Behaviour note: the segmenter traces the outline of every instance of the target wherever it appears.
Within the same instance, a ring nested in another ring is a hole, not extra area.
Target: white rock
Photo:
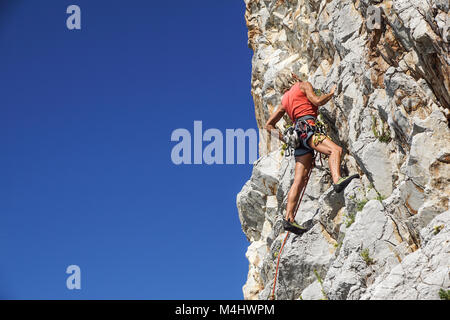
[[[252,176],[237,196],[237,205],[242,228],[250,243],[247,255],[249,262],[248,280],[243,288],[244,299],[267,299],[271,294],[278,251],[285,235],[281,225],[294,173],[294,159],[281,157],[280,142],[269,138],[262,127],[280,102],[283,93],[274,90],[274,82],[280,70],[287,68],[298,74],[304,73],[315,88],[327,92],[334,84],[338,85],[334,98],[320,109],[330,129],[329,134],[347,153],[342,162],[343,174],[359,172],[362,179],[354,180],[341,195],[333,192],[327,163],[314,169],[296,218],[297,222],[313,226],[304,236],[290,236],[281,257],[276,299],[323,299],[325,294],[329,299],[438,299],[439,289],[449,289],[449,263],[450,133],[448,122],[450,106],[449,52],[447,47],[449,39],[449,1],[395,0],[383,1],[321,0],[275,1],[245,0],[247,25],[249,30],[249,44],[253,51],[251,92],[254,98],[256,119],[260,132],[260,159],[255,162]],[[372,4],[383,9],[384,26],[379,39],[366,28],[367,7]],[[382,127],[391,134],[389,142],[379,138]],[[324,283],[322,287],[314,271]]]

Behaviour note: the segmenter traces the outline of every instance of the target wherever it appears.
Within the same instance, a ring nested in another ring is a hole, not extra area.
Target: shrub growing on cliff
[[[362,199],[362,200],[357,202],[357,211],[362,211],[362,210],[367,203],[368,201],[368,199],[364,198],[366,199]]]
[[[375,116],[372,116],[372,130],[374,135],[380,142],[389,143],[391,140],[391,133],[389,129],[389,126],[385,131],[385,123],[382,119],[381,122],[381,134],[377,129],[377,120]]]
[[[323,281],[319,274],[318,273],[316,269],[313,270],[313,271],[321,287],[321,291],[324,298],[322,299],[324,300],[328,300],[328,297],[325,291],[324,290],[323,285]]]
[[[346,215],[346,219],[347,218],[345,222],[346,223],[346,227],[349,228],[354,222],[355,221],[356,213],[350,213]]]
[[[369,249],[367,248],[363,250],[362,250],[360,254],[363,259],[366,263],[368,265],[374,264],[374,260],[370,257]]]
[[[439,294],[440,299],[443,300],[450,300],[450,290],[448,290],[440,289],[438,294]]]
[[[444,225],[437,225],[439,226],[435,226],[434,229],[434,235],[437,235],[444,227]]]

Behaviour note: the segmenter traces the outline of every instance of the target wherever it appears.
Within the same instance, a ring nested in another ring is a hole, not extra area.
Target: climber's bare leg
[[[294,222],[294,210],[299,199],[300,194],[304,187],[306,183],[307,176],[312,164],[312,152],[302,156],[297,156],[295,159],[295,172],[294,181],[292,185],[288,194],[286,218],[289,221]]]
[[[328,138],[326,138],[321,142],[314,146],[314,136],[308,140],[308,145],[315,150],[321,153],[325,154],[329,157],[328,161],[332,177],[333,183],[337,183],[341,176],[340,171],[340,165],[342,153],[342,148],[336,144]]]

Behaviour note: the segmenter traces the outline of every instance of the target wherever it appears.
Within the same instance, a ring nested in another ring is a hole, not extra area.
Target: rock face
[[[255,162],[252,176],[237,197],[237,205],[243,230],[250,242],[247,254],[250,265],[247,283],[243,286],[244,299],[268,299],[271,294],[278,252],[285,235],[281,224],[294,171],[294,158],[282,156],[282,147],[263,130],[265,122],[280,103],[282,94],[275,89],[274,81],[279,71],[288,68],[298,74],[305,74],[315,89],[327,92],[334,84],[338,85],[334,98],[319,110],[328,125],[331,137],[346,151],[342,163],[343,173],[359,173],[362,179],[354,180],[341,195],[334,193],[326,161],[314,168],[304,198],[296,216],[297,222],[310,224],[312,228],[302,236],[289,235],[280,260],[279,273],[275,294],[276,299],[439,299],[439,289],[449,290],[450,254],[449,207],[450,183],[450,57],[449,53],[450,31],[448,0],[245,0],[249,45],[254,52],[252,63],[252,86],[257,124],[260,129],[260,159]],[[281,130],[288,119],[279,122]]]

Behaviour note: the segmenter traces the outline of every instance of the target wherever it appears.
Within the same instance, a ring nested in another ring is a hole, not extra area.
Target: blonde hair
[[[298,82],[299,81],[292,76],[293,72],[289,69],[284,69],[279,72],[275,80],[274,81],[274,86],[275,90],[276,90],[283,94],[291,88],[294,84]],[[304,75],[303,74],[298,77],[303,81],[304,77]]]

